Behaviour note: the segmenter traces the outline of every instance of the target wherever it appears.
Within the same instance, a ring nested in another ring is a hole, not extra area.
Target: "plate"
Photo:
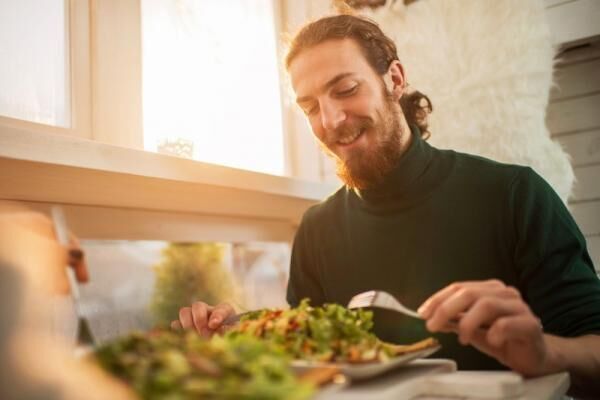
[[[361,380],[371,378],[382,374],[417,359],[426,357],[436,352],[442,346],[436,346],[427,348],[398,356],[383,362],[351,363],[322,362],[302,360],[294,360],[291,364],[292,368],[297,372],[301,373],[314,368],[335,368],[348,378],[352,380]]]

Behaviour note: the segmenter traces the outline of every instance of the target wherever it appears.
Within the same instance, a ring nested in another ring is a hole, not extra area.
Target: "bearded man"
[[[426,322],[404,320],[377,312],[374,331],[384,340],[407,343],[437,332],[443,348],[436,356],[453,358],[461,369],[495,369],[508,367],[529,377],[567,370],[571,373],[574,385],[588,392],[599,391],[600,357],[600,284],[588,253],[584,238],[567,209],[551,187],[530,168],[499,163],[480,157],[434,148],[425,141],[429,134],[425,116],[432,110],[428,98],[417,91],[410,91],[394,44],[373,22],[353,16],[343,15],[324,18],[305,26],[293,39],[285,62],[297,100],[321,146],[336,160],[338,175],[346,185],[326,200],[305,212],[293,245],[287,300],[293,307],[307,296],[315,306],[328,302],[346,304],[356,294],[372,289],[386,290],[407,306],[417,308]],[[177,325],[194,328],[204,334],[213,332],[233,310],[226,304],[214,308],[199,302],[181,310]],[[450,329],[452,320],[460,321]]]

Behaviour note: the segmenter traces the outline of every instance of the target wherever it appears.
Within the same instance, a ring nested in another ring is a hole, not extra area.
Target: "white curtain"
[[[70,106],[69,57],[67,7],[65,0],[0,0],[0,115],[30,121],[51,125],[66,127],[70,126]]]

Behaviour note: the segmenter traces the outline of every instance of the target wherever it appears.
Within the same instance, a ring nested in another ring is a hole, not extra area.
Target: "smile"
[[[365,129],[364,128],[359,131],[349,136],[342,138],[337,141],[337,143],[343,145],[347,145],[352,143],[355,141],[364,133]]]

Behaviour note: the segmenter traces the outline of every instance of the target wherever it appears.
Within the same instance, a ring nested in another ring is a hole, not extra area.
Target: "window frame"
[[[142,81],[141,0],[64,0],[69,34],[70,86],[70,127],[66,128],[0,116],[0,126],[10,127],[43,133],[67,135],[130,148],[143,149]],[[294,32],[301,23],[329,12],[327,1],[311,0],[300,2],[292,0],[270,0],[273,5],[276,29],[278,33],[278,57],[281,76],[282,127],[284,148],[284,170],[287,176],[318,182],[328,181],[332,171],[331,162],[321,152],[305,120],[291,99],[284,65],[283,32]]]
[[[65,6],[65,15],[68,49],[70,87],[69,98],[70,116],[69,127],[54,126],[0,115],[0,126],[31,130],[42,133],[67,135],[92,139],[91,120],[91,107],[90,52],[89,29],[89,0],[64,0]]]
[[[45,213],[52,204],[65,205],[69,223],[81,238],[147,239],[164,240],[231,240],[242,241],[265,240],[291,241],[304,210],[331,194],[337,187],[320,182],[319,151],[305,122],[289,103],[283,102],[283,118],[286,149],[285,157],[291,177],[276,176],[184,159],[143,151],[142,111],[141,16],[141,0],[66,0],[69,14],[69,54],[71,62],[71,128],[62,128],[8,118],[0,117],[0,199],[19,200]],[[282,18],[284,7],[275,1],[276,18]],[[285,118],[291,111],[296,116],[292,119]],[[278,25],[288,27],[281,19]]]

